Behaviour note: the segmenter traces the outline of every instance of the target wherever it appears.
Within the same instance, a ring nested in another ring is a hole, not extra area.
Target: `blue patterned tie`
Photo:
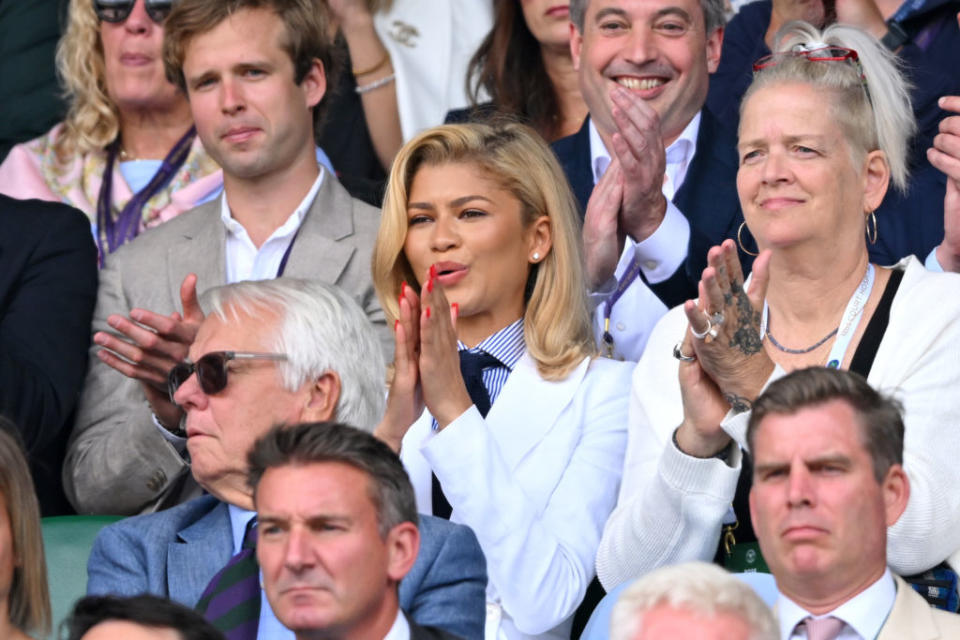
[[[257,528],[256,516],[247,525],[241,549],[211,580],[198,601],[196,608],[209,622],[222,631],[228,640],[256,640],[259,622],[261,595],[259,580],[259,569],[256,556]]]

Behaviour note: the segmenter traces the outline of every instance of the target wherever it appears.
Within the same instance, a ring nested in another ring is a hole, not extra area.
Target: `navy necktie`
[[[474,353],[464,350],[459,351],[461,373],[470,398],[482,416],[485,418],[491,407],[491,400],[482,378],[482,373],[484,369],[503,365],[497,358],[484,352]],[[435,516],[448,519],[453,509],[445,497],[438,479],[435,474],[432,474],[432,509]]]
[[[256,516],[248,523],[240,551],[230,559],[223,569],[212,578],[195,607],[209,622],[222,631],[228,640],[256,640],[259,622],[261,596],[259,581],[259,569],[256,556],[256,543],[257,539]]]

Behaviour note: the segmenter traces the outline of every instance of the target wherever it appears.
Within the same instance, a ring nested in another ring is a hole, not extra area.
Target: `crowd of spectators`
[[[960,434],[960,155],[960,0],[928,0],[397,0],[59,0],[0,5],[0,406],[0,636],[27,640],[52,630],[39,516],[99,514],[123,518],[101,530],[89,556],[87,592],[64,625],[71,637],[505,639],[699,637],[758,639],[946,638],[960,630]]]

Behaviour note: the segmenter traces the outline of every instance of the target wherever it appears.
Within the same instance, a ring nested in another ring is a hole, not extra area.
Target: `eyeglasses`
[[[94,9],[99,20],[112,23],[122,23],[128,18],[137,0],[94,0]],[[149,17],[157,24],[162,24],[171,11],[174,0],[144,0],[145,10]]]
[[[762,57],[753,64],[753,69],[755,73],[767,68],[776,66],[786,59],[801,57],[813,62],[844,62],[848,61],[853,64],[859,76],[868,101],[873,105],[863,69],[856,51],[845,47],[835,46],[827,46],[808,49],[800,46],[791,50],[774,53]]]
[[[207,395],[216,394],[226,388],[228,381],[228,362],[232,360],[260,360],[287,361],[287,356],[283,354],[224,351],[216,351],[208,353],[201,357],[194,363],[187,361],[182,362],[174,366],[168,374],[168,391],[171,402],[175,402],[174,396],[179,387],[195,372],[201,389]]]

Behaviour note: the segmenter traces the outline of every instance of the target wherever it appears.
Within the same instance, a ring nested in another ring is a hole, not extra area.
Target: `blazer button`
[[[166,480],[166,476],[162,470],[158,470],[154,475],[147,483],[146,485],[148,489],[155,492],[160,490],[163,486]]]

